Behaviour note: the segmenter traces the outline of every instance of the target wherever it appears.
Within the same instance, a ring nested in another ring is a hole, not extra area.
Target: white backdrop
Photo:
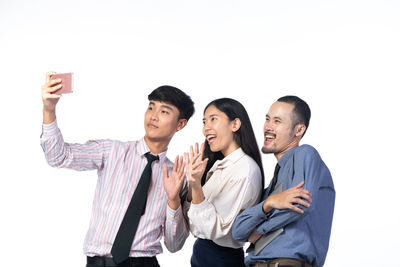
[[[203,109],[208,102],[219,97],[232,97],[243,103],[251,118],[260,146],[262,142],[262,127],[269,105],[278,97],[288,94],[296,94],[308,102],[312,110],[311,124],[303,141],[316,147],[332,172],[337,196],[330,246],[325,266],[399,266],[400,212],[398,205],[399,185],[398,161],[399,102],[394,93],[400,88],[400,2],[395,0],[279,1],[236,1],[232,0],[174,1],[55,1],[1,0],[0,5],[0,112],[1,116],[0,191],[0,236],[1,266],[22,266],[25,258],[34,266],[84,266],[85,259],[82,253],[82,245],[87,230],[96,181],[96,172],[81,172],[53,169],[46,164],[39,142],[42,121],[40,89],[48,70],[75,73],[75,93],[62,97],[58,107],[58,122],[66,140],[70,142],[84,142],[89,139],[104,138],[135,140],[143,136],[143,115],[147,105],[147,94],[160,85],[169,84],[185,90],[195,101],[197,111],[184,130],[176,134],[170,146],[170,158],[187,150],[194,142],[204,140],[201,133]],[[172,254],[165,250],[159,259],[162,266],[188,266],[194,238],[189,237],[182,251]],[[275,158],[263,155],[267,183],[272,176]]]

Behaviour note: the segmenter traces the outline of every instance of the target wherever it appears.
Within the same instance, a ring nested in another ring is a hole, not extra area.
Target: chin
[[[216,152],[221,151],[219,149],[214,147],[210,146],[210,150],[215,153]]]
[[[276,152],[272,149],[268,148],[264,146],[264,148],[263,146],[261,150],[264,154],[268,154]]]

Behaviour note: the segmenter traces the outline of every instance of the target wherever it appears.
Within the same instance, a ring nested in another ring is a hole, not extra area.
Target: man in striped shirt
[[[63,137],[57,125],[56,116],[56,107],[60,96],[54,93],[61,88],[62,84],[60,79],[52,80],[51,76],[56,73],[50,71],[42,88],[43,114],[43,129],[41,137],[41,144],[47,161],[51,166],[59,168],[68,168],[76,170],[97,170],[98,178],[89,228],[84,243],[84,252],[87,257],[87,267],[98,266],[159,266],[155,256],[163,251],[159,240],[164,236],[165,245],[169,251],[175,252],[181,249],[188,235],[188,228],[186,220],[181,220],[182,214],[181,200],[187,191],[182,157],[177,157],[174,164],[166,156],[167,147],[175,133],[185,127],[189,119],[194,114],[194,104],[190,97],[180,90],[171,86],[162,86],[156,89],[148,96],[149,102],[144,121],[145,135],[141,140],[130,142],[122,142],[108,139],[100,140],[91,140],[83,144],[73,144],[64,142]],[[147,160],[145,154],[149,152],[154,155],[158,155],[159,159],[152,163],[152,175],[147,197],[145,212],[141,217],[137,229],[129,254],[129,258],[121,264],[115,264],[112,259],[111,250],[117,233],[146,164]]]

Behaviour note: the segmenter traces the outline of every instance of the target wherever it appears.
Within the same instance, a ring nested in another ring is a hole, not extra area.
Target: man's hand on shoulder
[[[311,193],[307,190],[303,188],[304,182],[301,183],[289,189],[277,194],[271,195],[264,201],[263,205],[263,209],[264,213],[268,213],[273,209],[290,209],[295,211],[299,213],[305,213],[302,209],[294,205],[299,204],[305,207],[310,207],[310,203],[312,202]]]

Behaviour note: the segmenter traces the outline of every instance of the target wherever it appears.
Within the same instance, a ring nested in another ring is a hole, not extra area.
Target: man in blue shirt
[[[278,99],[269,109],[264,127],[264,141],[262,153],[273,153],[278,161],[274,177],[269,186],[264,192],[263,201],[257,205],[243,211],[237,218],[233,227],[233,236],[237,241],[256,243],[255,250],[252,245],[245,260],[247,266],[265,267],[274,266],[323,266],[328,249],[335,201],[335,190],[329,170],[322,160],[316,149],[309,145],[299,145],[300,140],[308,128],[311,112],[307,103],[295,96],[286,96]],[[267,235],[271,237],[269,241],[265,242]]]

